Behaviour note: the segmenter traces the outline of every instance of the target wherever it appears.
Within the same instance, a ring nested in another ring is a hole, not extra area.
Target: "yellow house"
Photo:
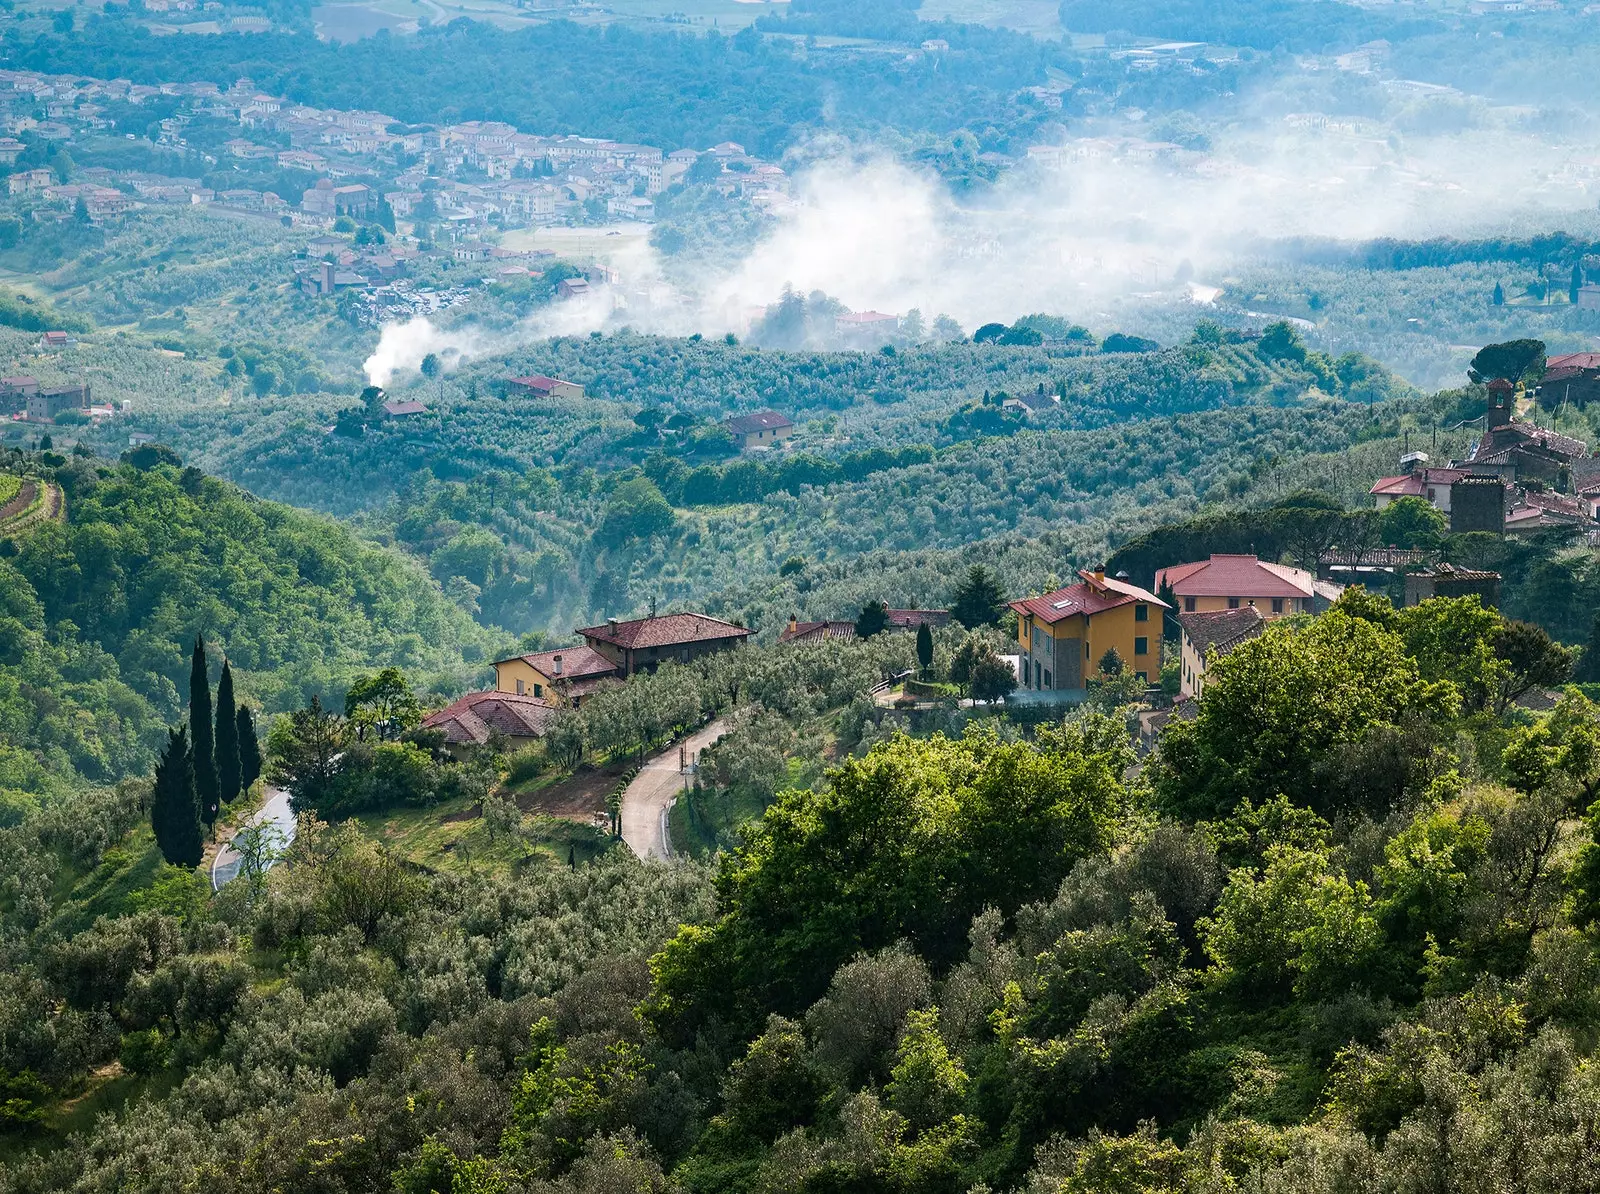
[[[1180,696],[1196,699],[1202,697],[1208,667],[1237,646],[1261,634],[1269,620],[1259,606],[1247,605],[1238,608],[1176,614],[1176,620],[1181,628]]]
[[[554,705],[559,697],[576,707],[605,681],[622,678],[621,668],[587,645],[507,658],[495,663],[497,677],[496,690],[501,693],[525,696]]]
[[[1010,604],[1017,617],[1023,688],[1038,691],[1084,689],[1089,680],[1100,678],[1100,664],[1106,653],[1114,648],[1126,668],[1148,682],[1160,675],[1163,615],[1168,606],[1150,592],[1121,580],[1106,577],[1103,568],[1079,572],[1080,583],[1040,596]]]

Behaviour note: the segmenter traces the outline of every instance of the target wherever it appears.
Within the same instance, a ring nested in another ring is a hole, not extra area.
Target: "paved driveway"
[[[679,795],[688,786],[688,775],[680,769],[680,749],[691,763],[701,751],[715,742],[728,728],[725,722],[718,720],[648,761],[623,794],[621,805],[622,837],[629,847],[641,859],[665,859],[673,857],[667,825],[668,812]]]

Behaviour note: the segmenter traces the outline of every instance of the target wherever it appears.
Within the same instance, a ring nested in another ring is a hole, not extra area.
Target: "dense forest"
[[[241,699],[269,713],[300,706],[314,694],[338,700],[354,675],[382,661],[414,670],[427,690],[460,691],[493,652],[498,637],[479,628],[404,556],[374,546],[326,519],[255,498],[227,483],[161,461],[152,451],[132,465],[46,451],[22,458],[20,468],[62,488],[71,517],[66,523],[46,522],[0,547],[1,621],[5,776],[0,786],[24,802],[89,781],[106,783],[147,771],[166,725],[181,717],[191,642],[200,634],[216,644],[238,671]]]
[[[1217,662],[1195,720],[1176,723],[1141,762],[1122,714],[1097,708],[1029,727],[975,711],[946,732],[865,740],[745,829],[718,866],[641,864],[614,853],[577,866],[535,853],[512,875],[494,867],[455,875],[408,869],[355,823],[304,819],[284,865],[208,899],[176,867],[93,922],[52,916],[50,866],[91,867],[140,815],[136,785],[81,806],[75,834],[45,811],[0,832],[14,881],[4,905],[0,1064],[7,1083],[5,1192],[312,1189],[329,1191],[1164,1190],[1591,1189],[1593,1116],[1596,845],[1587,810],[1600,783],[1600,712],[1574,688],[1546,715],[1514,702],[1570,674],[1573,654],[1468,599],[1400,610],[1357,589],[1315,622],[1281,624]],[[830,644],[797,665],[753,669],[761,702],[781,710],[813,678],[849,672],[853,644]],[[83,1090],[91,1072],[108,1115],[70,1118],[78,1134],[40,1138],[57,1094]]]

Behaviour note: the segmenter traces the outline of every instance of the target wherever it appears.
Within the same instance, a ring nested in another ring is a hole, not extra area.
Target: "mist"
[[[1446,134],[1403,136],[1367,122],[1316,117],[1264,119],[1220,137],[1205,155],[1113,139],[1066,141],[1051,161],[1018,167],[981,197],[959,200],[940,179],[872,146],[824,154],[794,176],[794,202],[775,214],[774,228],[733,268],[716,270],[660,256],[641,238],[631,238],[606,260],[622,278],[618,286],[542,310],[507,332],[490,335],[468,324],[446,331],[423,319],[386,327],[366,370],[376,385],[417,368],[426,353],[450,351],[460,359],[502,353],[544,337],[622,327],[668,335],[744,333],[785,290],[826,293],[852,310],[950,315],[967,329],[1036,312],[1059,314],[1102,331],[1131,308],[1153,304],[1201,304],[1228,270],[1275,239],[1313,237],[1346,240],[1514,234],[1594,226],[1600,171],[1580,145],[1532,136],[1523,122],[1490,112],[1470,128]]]

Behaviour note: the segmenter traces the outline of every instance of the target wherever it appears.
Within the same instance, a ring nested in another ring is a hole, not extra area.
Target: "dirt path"
[[[37,483],[33,481],[25,481],[18,490],[17,494],[0,508],[0,522],[4,522],[13,518],[29,508],[34,502],[38,489]]]
[[[668,811],[687,785],[687,776],[680,768],[680,752],[691,761],[726,732],[727,723],[718,720],[648,761],[623,794],[621,809],[622,838],[639,858],[669,859],[672,853],[667,824]]]

